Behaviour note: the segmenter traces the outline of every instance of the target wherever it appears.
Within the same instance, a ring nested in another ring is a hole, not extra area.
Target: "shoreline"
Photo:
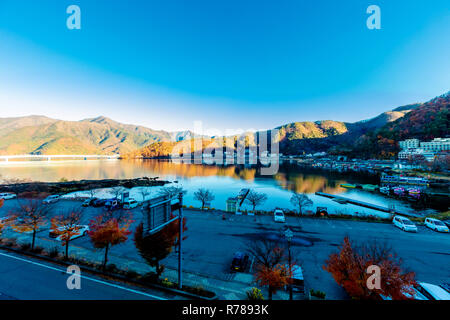
[[[158,180],[158,177],[153,178],[145,177],[140,178],[130,179],[113,179],[91,180],[85,180],[61,182],[26,182],[11,184],[0,184],[0,192],[13,192],[19,195],[20,193],[31,192],[57,194],[66,194],[79,191],[88,191],[88,190],[105,188],[122,187],[129,189],[136,187],[140,187],[144,186],[148,187],[157,186],[162,186],[171,182],[170,181],[162,180]]]

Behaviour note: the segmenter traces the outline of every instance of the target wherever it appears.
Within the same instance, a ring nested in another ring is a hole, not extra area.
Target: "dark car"
[[[99,207],[104,206],[107,200],[103,199],[98,199],[94,201],[93,200],[92,206],[95,207]]]
[[[86,200],[85,200],[82,205],[83,207],[87,207],[93,205],[94,201],[99,200],[96,198],[91,198]]]
[[[248,255],[241,252],[236,252],[234,255],[231,266],[231,270],[234,271],[244,271],[247,265],[249,257]]]

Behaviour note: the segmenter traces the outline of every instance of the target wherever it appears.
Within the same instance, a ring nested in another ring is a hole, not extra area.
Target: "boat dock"
[[[337,202],[342,203],[348,203],[359,206],[380,211],[394,214],[399,215],[413,217],[419,217],[419,215],[411,214],[412,213],[399,212],[395,209],[393,210],[389,208],[380,206],[373,204],[340,196],[325,193],[321,192],[316,192],[315,194],[319,196],[321,196],[332,199]]]

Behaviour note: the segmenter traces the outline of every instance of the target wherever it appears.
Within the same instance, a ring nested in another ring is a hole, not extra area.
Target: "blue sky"
[[[39,114],[66,120],[74,120],[103,115],[122,122],[133,123],[166,130],[192,129],[193,121],[200,120],[205,128],[232,129],[257,129],[270,128],[289,122],[329,119],[352,122],[368,118],[400,105],[426,100],[450,90],[450,4],[448,0],[378,0],[314,1],[192,0],[188,1],[86,0],[0,0],[0,117]],[[366,7],[375,3],[381,8],[382,30],[369,30],[366,26]],[[66,9],[71,3],[81,7],[81,30],[68,30],[66,26]]]

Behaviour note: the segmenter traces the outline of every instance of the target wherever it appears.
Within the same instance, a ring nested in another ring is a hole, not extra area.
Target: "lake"
[[[206,188],[211,190],[215,197],[210,206],[217,209],[225,209],[227,198],[238,194],[241,189],[248,188],[267,194],[268,200],[256,209],[271,210],[277,207],[289,209],[295,209],[290,200],[293,191],[307,193],[314,204],[310,209],[314,210],[318,206],[326,206],[330,213],[340,212],[347,214],[361,213],[374,214],[384,217],[389,214],[349,204],[339,204],[329,199],[314,195],[318,191],[333,194],[337,194],[386,207],[393,205],[401,211],[417,213],[405,202],[385,197],[381,195],[360,190],[349,190],[339,186],[343,183],[375,183],[350,175],[346,176],[307,170],[293,163],[285,162],[281,163],[277,174],[269,176],[261,176],[258,168],[239,165],[220,166],[210,165],[189,164],[164,160],[75,160],[71,161],[41,161],[0,163],[0,174],[2,178],[10,178],[29,179],[35,181],[57,181],[61,179],[75,180],[88,179],[120,179],[144,177],[159,177],[159,179],[171,181],[175,185],[181,186],[188,191],[185,197],[185,204],[199,207],[200,203],[194,200],[194,192],[200,188]],[[143,199],[138,187],[131,191],[131,196],[139,200]],[[111,197],[109,190],[99,190],[96,195],[100,197]],[[159,187],[151,187],[151,196],[157,196]],[[244,208],[251,208],[248,204]]]

